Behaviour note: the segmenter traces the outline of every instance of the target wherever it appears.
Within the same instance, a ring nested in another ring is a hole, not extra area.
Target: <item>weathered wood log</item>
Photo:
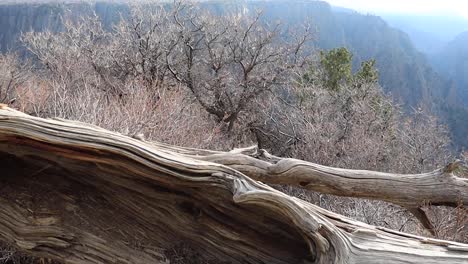
[[[467,167],[458,160],[444,167],[428,173],[414,174],[396,174],[362,170],[355,170],[329,167],[300,160],[288,158],[281,158],[273,156],[264,150],[253,147],[226,152],[206,151],[200,152],[195,149],[175,147],[159,143],[153,143],[156,147],[180,153],[195,159],[203,160],[225,165],[237,170],[252,178],[268,184],[277,184],[290,185],[322,193],[348,197],[354,197],[386,201],[406,208],[432,233],[433,226],[421,207],[427,204],[438,206],[444,206],[455,207],[468,204],[468,178],[456,177],[455,172],[466,173]]]
[[[176,240],[189,241],[205,254],[228,263],[468,263],[468,245],[420,237],[368,225],[328,211],[299,199],[291,197],[247,176],[238,170],[218,163],[188,157],[196,150],[182,149],[178,153],[169,146],[164,147],[107,131],[98,127],[70,121],[48,120],[29,116],[0,105],[0,239],[31,255],[51,258],[71,263],[165,263],[159,251]],[[214,155],[228,155],[209,151],[198,151],[199,158]]]
[[[255,146],[243,149],[236,149],[230,152],[210,151],[176,147],[158,143],[152,143],[155,147],[179,153],[191,158],[222,164],[237,170],[252,178],[265,183],[291,185],[318,192],[340,196],[365,198],[384,201],[409,208],[418,208],[425,204],[429,203],[436,206],[440,205],[454,207],[464,204],[468,204],[468,178],[458,177],[454,173],[458,171],[462,172],[468,168],[460,161],[453,162],[444,167],[428,173],[414,174],[396,174],[371,171],[346,169],[330,167],[295,159],[275,157],[262,149],[258,150]]]

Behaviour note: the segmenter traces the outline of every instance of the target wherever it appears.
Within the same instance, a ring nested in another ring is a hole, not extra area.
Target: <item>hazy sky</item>
[[[380,13],[398,13],[407,14],[430,15],[458,15],[468,19],[468,0],[325,0],[333,5],[351,8],[361,12]]]

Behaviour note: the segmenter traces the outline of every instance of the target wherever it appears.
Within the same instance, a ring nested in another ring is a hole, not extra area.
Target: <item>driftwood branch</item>
[[[93,126],[71,121],[48,120],[29,116],[1,105],[0,108],[0,239],[31,255],[48,257],[70,263],[165,263],[159,251],[178,239],[189,242],[208,255],[230,263],[468,263],[468,245],[420,237],[368,225],[344,217],[278,191],[254,179],[274,179],[281,184],[281,174],[290,178],[289,183],[311,182],[317,178],[326,186],[327,182],[309,171],[313,169],[303,162],[292,160],[263,161],[235,152],[229,154],[210,151],[183,149],[141,141]],[[334,175],[338,190],[343,189],[342,181],[357,181],[340,177],[344,170],[319,167],[313,172],[322,176]],[[213,159],[224,155],[248,157],[252,164],[237,162],[230,164]],[[298,172],[297,168],[308,168],[309,178]],[[368,182],[376,177],[363,177],[360,172],[354,172]],[[445,205],[450,197],[437,196]],[[402,202],[406,196],[393,191]],[[452,184],[452,190],[463,190]],[[331,193],[331,186],[322,188]],[[198,159],[190,158],[197,153]]]
[[[460,161],[453,162],[444,167],[428,173],[416,174],[399,174],[385,173],[373,171],[345,169],[330,167],[291,158],[281,158],[271,155],[263,149],[259,150],[255,147],[234,150],[230,152],[208,151],[199,152],[195,149],[175,147],[157,143],[152,143],[157,147],[180,153],[195,159],[203,160],[225,165],[235,169],[252,178],[265,183],[291,185],[315,191],[339,196],[356,197],[385,201],[391,203],[410,208],[420,208],[423,204],[440,205],[454,207],[464,204],[468,204],[468,178],[458,177],[454,173],[467,167]]]
[[[459,177],[454,173],[466,170],[466,165],[459,161],[452,162],[445,167],[428,173],[416,174],[396,174],[362,170],[355,170],[330,167],[295,159],[274,157],[264,150],[253,147],[226,152],[207,151],[201,152],[195,149],[183,148],[154,143],[157,147],[180,153],[195,159],[203,160],[225,165],[239,171],[253,179],[270,184],[277,184],[290,185],[318,192],[340,196],[364,198],[385,201],[407,208],[428,230],[432,232],[433,226],[421,207],[426,204],[455,207],[468,204],[468,178]]]

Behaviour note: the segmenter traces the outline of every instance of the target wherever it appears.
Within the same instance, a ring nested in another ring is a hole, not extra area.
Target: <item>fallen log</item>
[[[328,211],[299,199],[289,196],[245,175],[248,170],[226,166],[215,162],[191,158],[195,153],[188,149],[177,151],[115,133],[93,126],[71,121],[48,120],[29,116],[0,105],[0,163],[2,172],[0,176],[0,239],[31,255],[50,258],[70,263],[162,263],[166,261],[158,251],[178,239],[190,242],[207,255],[227,263],[468,263],[468,245],[452,242],[419,237],[365,224]],[[199,158],[214,155],[227,155],[209,151],[199,151]]]
[[[418,174],[397,174],[363,170],[346,169],[330,167],[291,158],[282,158],[271,155],[267,151],[253,147],[238,149],[228,152],[199,150],[172,146],[159,143],[153,143],[154,146],[160,149],[179,153],[191,158],[225,165],[237,170],[252,178],[265,183],[291,185],[318,192],[340,196],[365,198],[384,201],[409,208],[418,208],[427,203],[436,206],[443,206],[456,207],[462,204],[468,204],[468,178],[455,176],[455,172],[465,173],[468,167],[459,160],[431,172]]]
[[[152,143],[159,148],[180,153],[191,158],[218,163],[231,167],[256,180],[270,184],[290,185],[317,192],[339,196],[370,199],[383,201],[395,204],[406,208],[421,222],[423,226],[431,232],[433,231],[433,225],[421,207],[425,205],[457,207],[468,204],[468,178],[458,177],[455,172],[466,174],[467,166],[460,161],[456,161],[431,172],[418,174],[397,174],[363,170],[355,170],[330,167],[290,158],[275,157],[264,150],[253,147],[242,149],[237,149],[230,152],[208,151],[199,152],[195,149],[176,147],[158,143]]]

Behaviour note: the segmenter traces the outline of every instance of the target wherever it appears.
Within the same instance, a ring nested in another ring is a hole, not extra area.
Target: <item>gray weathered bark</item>
[[[162,144],[145,142],[78,122],[41,119],[29,116],[4,106],[0,106],[0,218],[0,239],[31,255],[48,257],[70,263],[164,263],[159,249],[168,246],[175,240],[188,241],[210,256],[232,263],[468,263],[468,245],[420,237],[368,225],[344,217],[278,191],[258,181],[310,186],[321,185],[324,192],[340,194],[367,193],[367,197],[378,199],[395,194],[395,203],[420,196],[402,193],[410,189],[397,189],[398,175],[353,171],[324,167],[295,160],[282,160],[272,157],[265,161],[234,152],[228,153],[178,148]],[[460,198],[466,197],[466,181],[457,177],[444,184],[433,174],[404,178],[407,184],[419,183],[421,177],[426,185],[436,185],[431,194],[424,184],[414,185],[428,191],[424,197],[446,204],[454,197],[438,193],[438,188],[461,191]],[[346,184],[351,185],[361,180],[366,184],[371,182],[392,184],[385,196],[379,196],[364,186],[345,188]],[[449,173],[440,173],[444,178],[456,177]]]
[[[421,207],[428,204],[435,206],[446,206],[455,207],[468,204],[468,178],[457,177],[454,173],[466,171],[466,166],[459,161],[452,162],[445,167],[428,173],[416,174],[396,174],[362,170],[354,170],[329,167],[300,160],[275,157],[263,150],[259,150],[255,147],[234,150],[230,152],[201,152],[191,149],[169,146],[158,143],[154,143],[157,147],[181,153],[191,158],[223,164],[239,171],[254,179],[270,184],[277,184],[290,185],[318,192],[340,196],[365,198],[384,201],[405,207],[419,220],[425,228],[432,232],[433,226]]]

